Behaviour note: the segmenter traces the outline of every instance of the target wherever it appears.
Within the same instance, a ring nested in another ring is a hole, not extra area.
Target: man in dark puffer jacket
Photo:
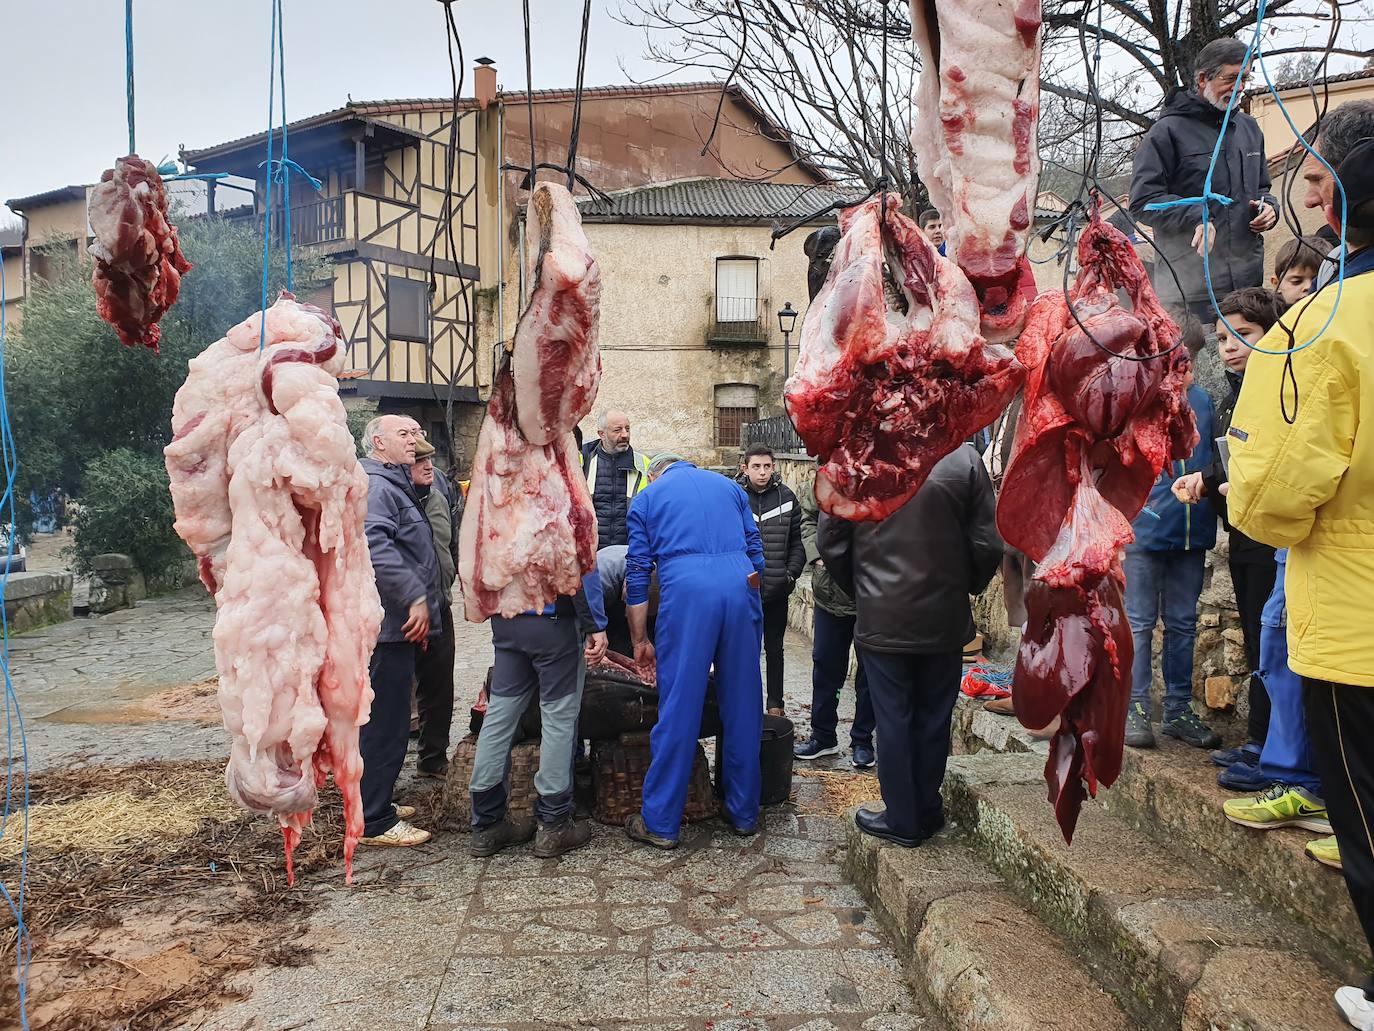
[[[765,562],[765,571],[761,588],[764,625],[763,641],[767,662],[766,691],[768,713],[783,715],[783,656],[790,595],[805,566],[805,550],[801,533],[801,510],[795,495],[776,472],[773,452],[766,445],[756,444],[747,449],[738,479],[747,494],[762,539]]]

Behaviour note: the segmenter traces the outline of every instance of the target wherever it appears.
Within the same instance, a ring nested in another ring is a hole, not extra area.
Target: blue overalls
[[[628,539],[626,604],[647,602],[650,574],[656,566],[661,593],[655,636],[660,717],[651,734],[651,764],[644,782],[642,813],[647,830],[656,836],[677,839],[698,742],[709,674],[714,663],[716,692],[723,726],[722,753],[725,806],[732,823],[739,828],[754,828],[758,818],[761,778],[759,757],[762,722],[760,658],[763,612],[759,592],[747,582],[751,571],[763,575],[764,562],[761,542],[744,489],[725,477],[679,461],[632,501],[627,517]]]

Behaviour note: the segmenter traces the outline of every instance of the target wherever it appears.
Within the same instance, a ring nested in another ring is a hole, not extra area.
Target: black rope
[[[888,45],[887,0],[883,0],[880,6],[881,52],[881,69],[879,106],[880,112],[880,132],[879,177],[877,183],[880,194],[880,234],[884,235],[888,232],[886,196],[889,183],[887,150],[888,146]],[[939,69],[933,70],[937,75]]]
[[[503,171],[512,171],[525,173],[519,185],[519,189],[530,190],[533,185],[533,175],[539,169],[551,170],[566,174],[570,171],[566,166],[548,162],[541,162],[533,170],[529,167],[509,162],[501,166]],[[593,184],[579,173],[575,173],[575,181],[583,186],[597,201],[610,206],[614,206],[614,199],[610,195]]]
[[[770,235],[770,250],[774,249],[777,240],[833,211],[838,211],[858,206],[866,202],[878,193],[880,187],[876,185],[861,197],[850,201],[838,201],[807,214],[788,224],[773,229]]]
[[[523,0],[524,36],[524,44],[527,86],[526,91],[526,102],[528,121],[530,164],[531,169],[538,167],[535,146],[535,124],[533,102],[531,42],[531,29],[529,0]]]
[[[576,163],[576,155],[579,139],[586,59],[591,7],[591,0],[585,0],[582,20],[578,67],[567,162],[567,188],[571,192],[577,179],[575,171]]]
[[[721,119],[724,103],[733,80],[738,73],[744,60],[748,43],[748,33],[749,23],[743,8],[742,0],[736,0],[736,7],[739,13],[742,35],[739,54],[728,76],[722,85],[710,132],[700,151],[700,156],[706,156],[717,131]]]

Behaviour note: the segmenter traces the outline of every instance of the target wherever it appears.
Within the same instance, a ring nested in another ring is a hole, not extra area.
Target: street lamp
[[[777,314],[780,329],[784,336],[784,381],[790,376],[790,335],[794,328],[799,313],[793,308],[791,302],[787,301]]]

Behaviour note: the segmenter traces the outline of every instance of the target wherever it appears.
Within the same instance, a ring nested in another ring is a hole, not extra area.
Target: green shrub
[[[91,561],[96,555],[113,552],[128,554],[148,579],[175,579],[175,572],[191,554],[173,531],[174,515],[167,474],[162,458],[123,447],[94,458],[85,468],[83,478],[86,488],[74,526],[76,568],[79,573],[89,573]]]

